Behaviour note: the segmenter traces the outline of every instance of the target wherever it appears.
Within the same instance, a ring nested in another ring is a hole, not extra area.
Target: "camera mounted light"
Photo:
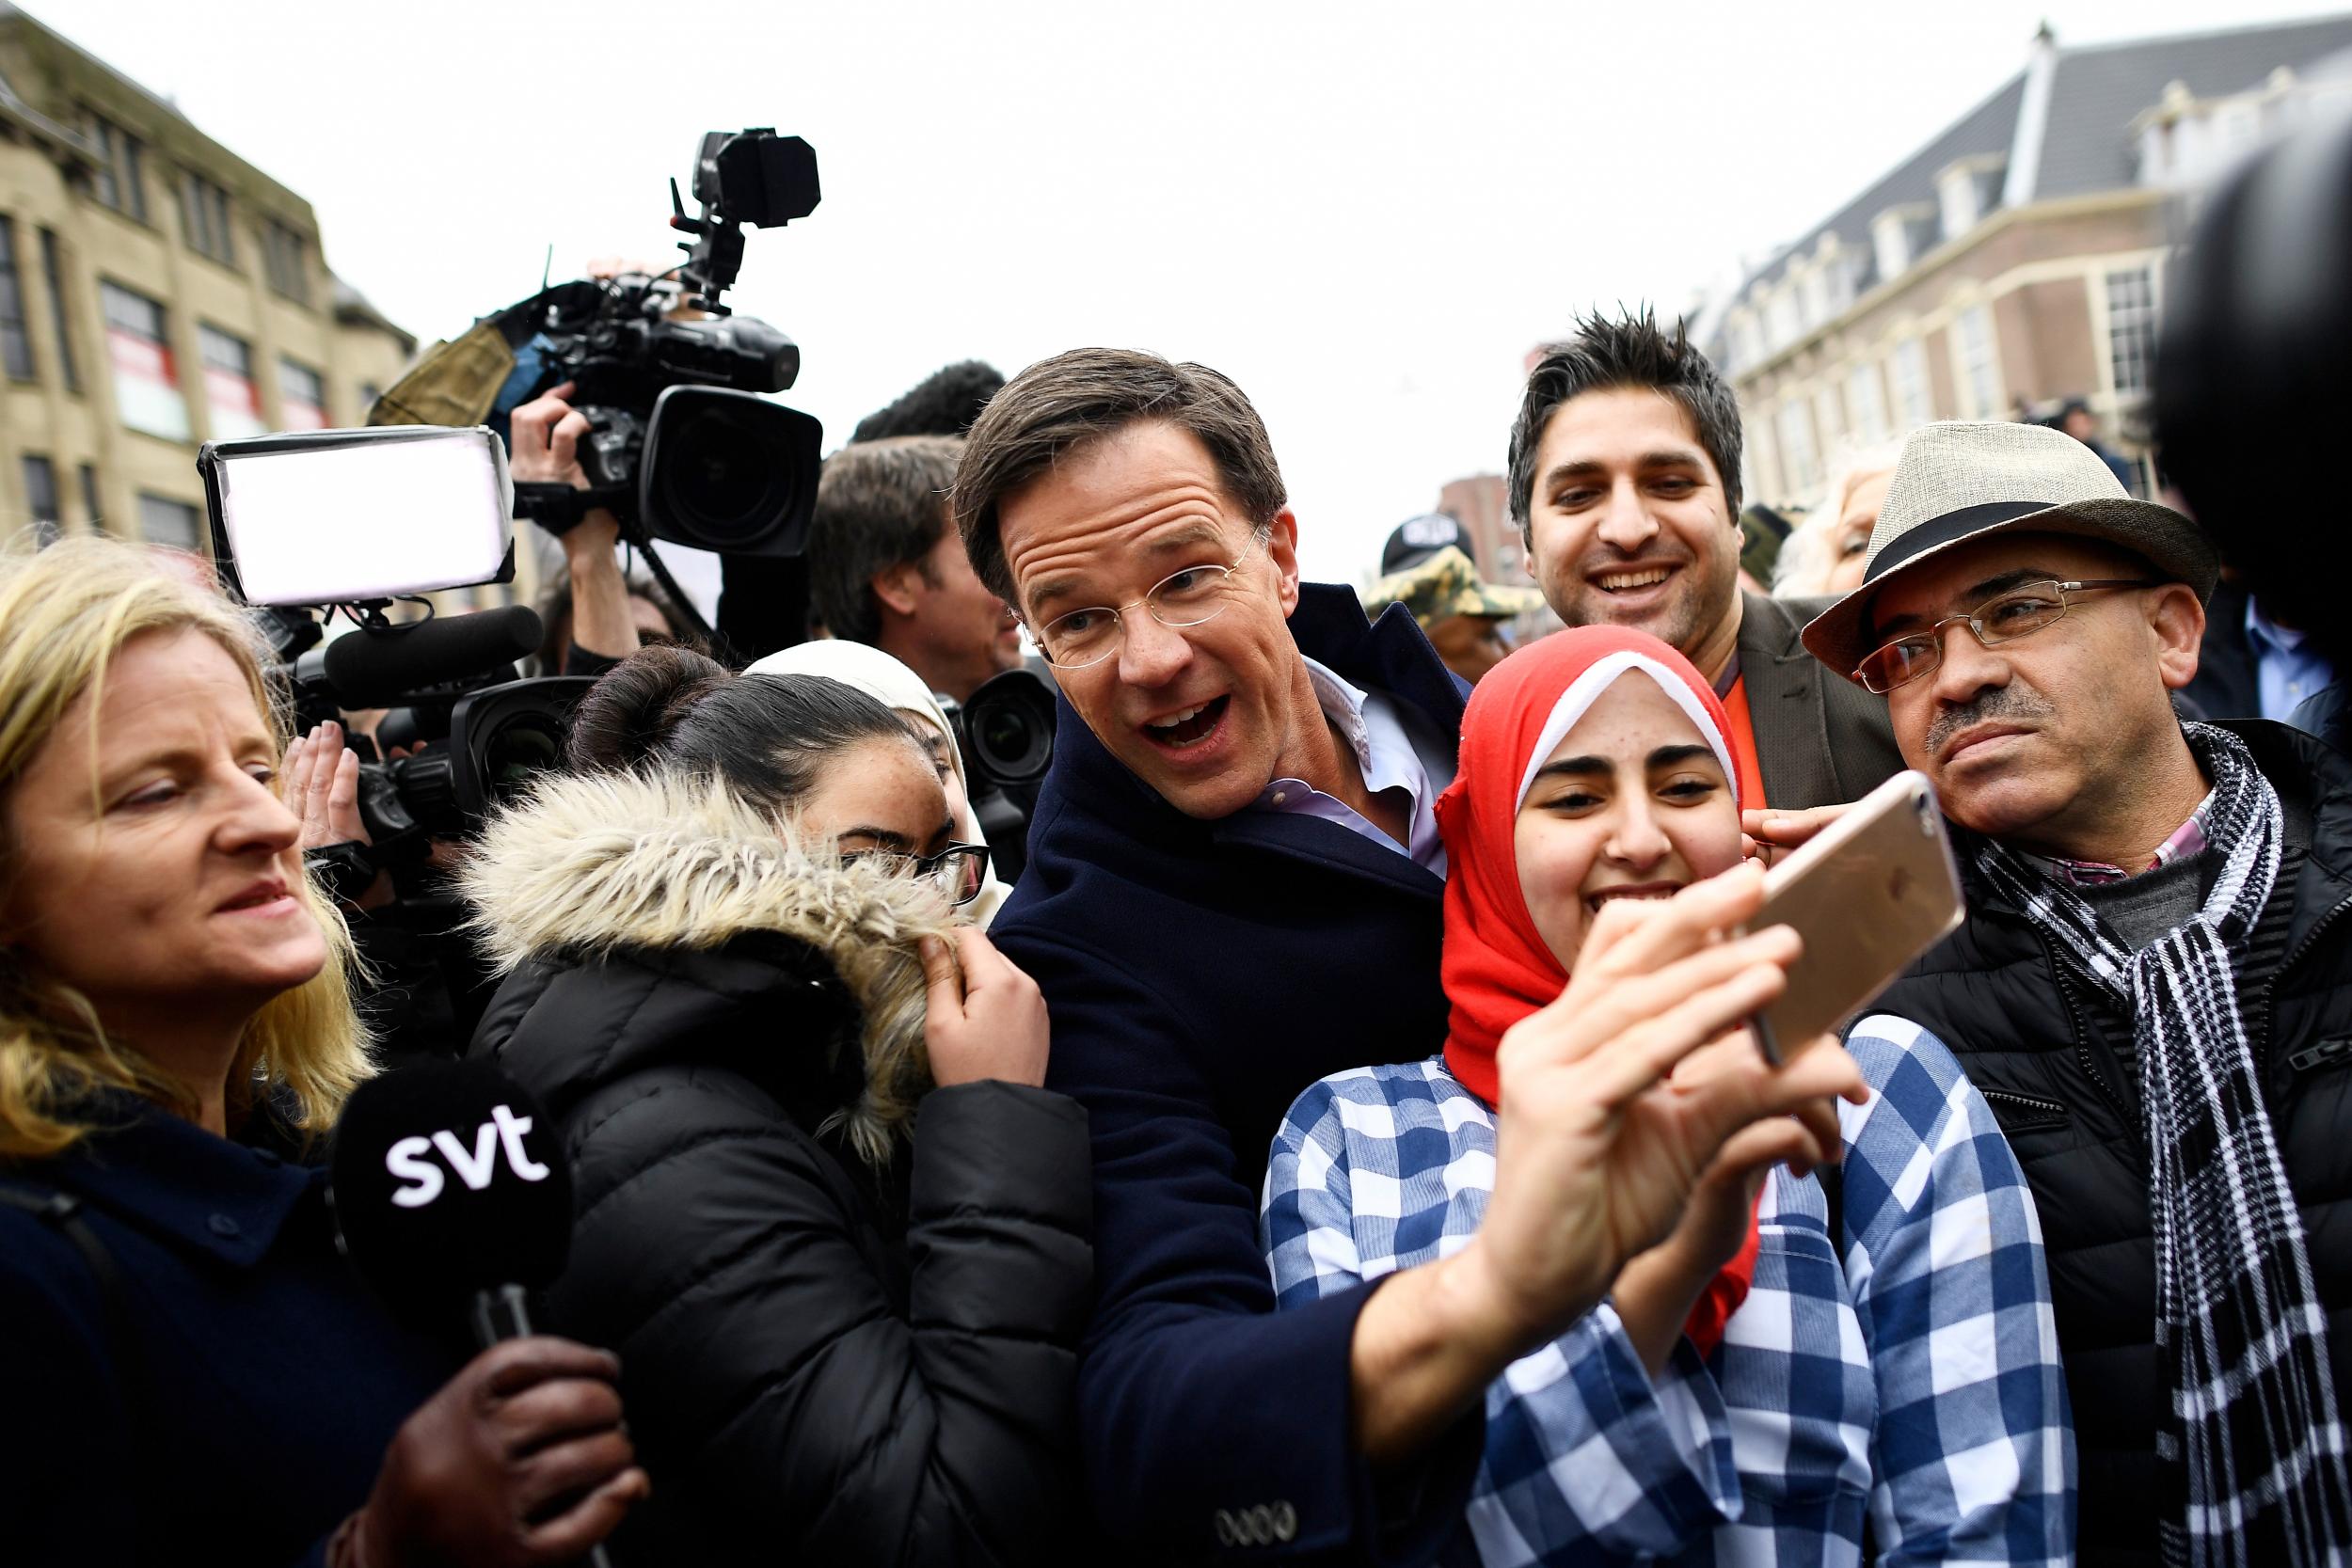
[[[203,444],[197,460],[206,489],[216,570],[230,593],[253,606],[312,606],[369,603],[452,588],[512,580],[512,487],[503,443],[486,427],[387,426],[284,434]]]

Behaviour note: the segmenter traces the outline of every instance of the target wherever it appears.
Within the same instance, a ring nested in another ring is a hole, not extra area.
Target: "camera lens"
[[[552,713],[521,713],[496,730],[483,748],[483,771],[489,805],[502,804],[537,775],[555,769],[562,760],[564,739],[562,720]]]
[[[961,716],[970,753],[967,759],[981,777],[1001,785],[1025,785],[1042,778],[1052,759],[1055,717],[1051,689],[1026,670],[1014,670],[990,678],[964,705]]]
[[[707,405],[694,410],[683,426],[667,436],[660,479],[662,510],[679,524],[718,542],[714,547],[724,549],[726,542],[755,538],[771,529],[790,504],[790,476],[765,449],[760,429],[739,409]]]

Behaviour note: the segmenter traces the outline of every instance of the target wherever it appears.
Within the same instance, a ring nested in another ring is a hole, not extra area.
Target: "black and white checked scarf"
[[[2133,955],[2079,896],[2008,848],[1986,842],[1975,863],[1984,877],[2058,942],[2070,961],[2132,1020],[2149,1146],[2158,1288],[2156,1343],[2170,1394],[2155,1443],[2160,1478],[2185,1511],[2159,1522],[2165,1560],[2172,1564],[2334,1564],[2352,1560],[2352,1481],[2347,1481],[2346,1435],[2336,1408],[2326,1329],[2299,1220],[2261,1093],[2257,1064],[2238,998],[2232,953],[2242,953],[2278,879],[2284,824],[2278,795],[2235,736],[2192,723],[2185,731],[2216,786],[2206,832],[2223,867],[2199,915]]]

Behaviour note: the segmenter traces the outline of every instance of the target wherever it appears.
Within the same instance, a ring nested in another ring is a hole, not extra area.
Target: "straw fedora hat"
[[[1863,585],[1842,596],[1803,629],[1803,644],[1820,660],[1848,679],[1873,645],[1867,633],[1869,605],[1891,578],[1970,540],[2000,531],[2081,535],[2114,544],[2146,558],[2166,579],[2186,583],[2204,600],[2210,597],[2220,570],[2217,550],[2192,520],[2168,507],[2130,498],[2097,452],[2058,430],[2026,423],[1942,421],[1917,428],[1905,441],[1868,547]]]

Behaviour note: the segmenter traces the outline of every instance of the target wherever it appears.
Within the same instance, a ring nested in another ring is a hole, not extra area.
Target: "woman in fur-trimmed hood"
[[[618,1352],[632,1435],[654,1485],[615,1550],[647,1561],[1003,1564],[1059,1561],[1085,1510],[1074,1483],[1074,1354],[1090,1299],[1090,1177],[1085,1113],[1041,1085],[1048,1033],[1038,990],[951,907],[979,888],[981,861],[949,840],[948,812],[932,760],[902,721],[864,693],[816,676],[735,676],[696,654],[659,647],[629,658],[591,691],[575,721],[570,772],[493,823],[464,875],[479,934],[508,975],[473,1041],[535,1093],[564,1130],[578,1205],[570,1263],[548,1301],[557,1326]]]

